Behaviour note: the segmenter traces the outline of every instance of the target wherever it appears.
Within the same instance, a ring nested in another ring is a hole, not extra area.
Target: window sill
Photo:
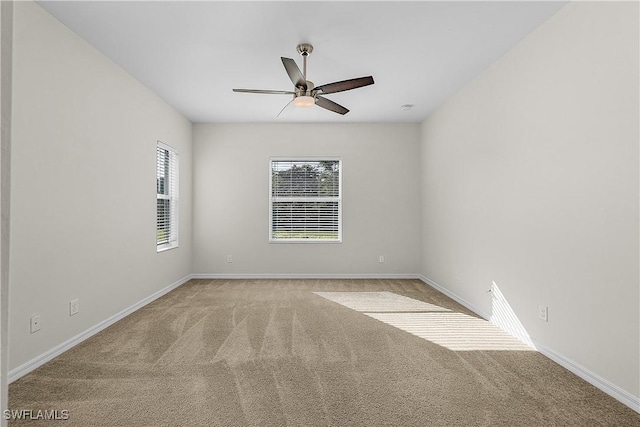
[[[281,244],[341,244],[343,240],[325,240],[303,239],[270,239],[268,243]]]
[[[164,252],[173,249],[180,247],[179,246],[176,242],[176,244],[170,244],[159,246],[157,248],[157,253]]]

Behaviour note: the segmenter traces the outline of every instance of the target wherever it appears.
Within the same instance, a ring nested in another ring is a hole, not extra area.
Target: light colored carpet
[[[69,410],[70,420],[42,422],[11,421],[9,426],[28,425],[99,426],[467,426],[640,426],[640,415],[529,348],[506,350],[499,343],[506,338],[456,303],[417,280],[192,280],[10,385],[10,409]],[[370,293],[361,295],[326,296],[339,292]],[[334,300],[341,297],[351,301],[353,309]],[[493,342],[494,350],[481,347],[482,342]],[[467,342],[466,348],[454,346]],[[449,331],[459,329],[457,336]]]

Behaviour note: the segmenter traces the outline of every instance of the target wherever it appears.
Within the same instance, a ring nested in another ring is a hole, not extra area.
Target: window
[[[270,161],[270,225],[270,242],[341,242],[342,234],[341,213],[342,209],[341,192],[341,160],[336,158],[310,159],[272,159]]]
[[[158,141],[156,156],[157,182],[157,252],[178,246],[178,169],[179,158],[176,150]]]

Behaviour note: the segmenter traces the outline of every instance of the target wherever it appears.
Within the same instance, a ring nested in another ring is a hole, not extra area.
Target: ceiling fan
[[[298,107],[311,107],[315,105],[337,113],[343,115],[349,112],[348,109],[322,96],[328,94],[354,89],[373,84],[374,81],[372,76],[363,77],[315,86],[314,83],[306,79],[307,71],[307,57],[313,52],[313,45],[306,43],[302,43],[297,46],[297,51],[303,58],[303,71],[301,72],[295,61],[289,58],[281,57],[282,62],[290,79],[294,85],[294,91],[243,89],[233,89],[234,92],[266,94],[272,94],[293,95],[293,99],[286,105],[280,113],[292,102]]]

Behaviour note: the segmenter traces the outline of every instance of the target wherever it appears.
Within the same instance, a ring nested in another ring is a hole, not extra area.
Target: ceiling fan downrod
[[[296,48],[298,52],[303,58],[303,76],[306,81],[307,78],[307,58],[313,51],[313,47],[311,44],[307,43],[300,43],[302,44],[298,44]]]

